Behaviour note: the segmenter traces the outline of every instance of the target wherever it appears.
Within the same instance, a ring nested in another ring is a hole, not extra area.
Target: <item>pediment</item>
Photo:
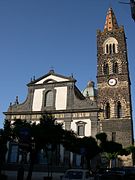
[[[35,84],[33,85],[46,84],[51,83],[62,82],[77,81],[72,77],[68,77],[58,74],[54,73],[54,71],[50,71],[49,73],[35,80],[28,84],[28,85],[32,85]]]
[[[45,77],[34,84],[44,84],[48,83],[61,82],[69,81],[69,79],[60,77],[55,75],[50,75],[46,77]]]

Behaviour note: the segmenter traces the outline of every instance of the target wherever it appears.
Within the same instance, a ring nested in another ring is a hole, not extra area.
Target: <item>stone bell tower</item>
[[[123,26],[118,26],[116,18],[112,8],[109,8],[107,13],[106,20],[103,31],[98,30],[97,33],[97,81],[98,95],[97,99],[98,105],[103,110],[99,117],[99,131],[107,134],[109,140],[112,140],[121,143],[125,147],[133,144],[133,130],[132,113],[131,96],[130,85],[131,85],[130,81],[128,65],[127,51],[127,47],[125,34]]]

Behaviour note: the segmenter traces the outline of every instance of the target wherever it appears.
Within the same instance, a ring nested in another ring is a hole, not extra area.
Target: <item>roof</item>
[[[72,77],[74,76],[69,76],[69,77],[58,74],[53,71],[55,70],[50,70],[48,73],[41,77],[37,79],[31,80],[31,82],[26,85],[28,86],[35,85],[48,83],[61,82],[70,82],[68,81],[72,82],[76,82],[76,80]]]
[[[110,31],[114,29],[118,29],[118,25],[117,20],[114,13],[112,8],[109,8],[106,16],[106,22],[105,20],[104,30]]]

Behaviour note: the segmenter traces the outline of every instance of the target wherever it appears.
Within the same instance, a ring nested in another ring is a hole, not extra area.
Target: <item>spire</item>
[[[109,8],[107,13],[106,20],[104,28],[104,30],[110,31],[114,29],[117,29],[118,27],[117,21],[114,13],[112,9],[113,8]]]

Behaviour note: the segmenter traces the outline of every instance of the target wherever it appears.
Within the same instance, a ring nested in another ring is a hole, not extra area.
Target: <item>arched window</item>
[[[106,39],[103,44],[103,52],[106,54],[111,54],[118,53],[118,49],[117,46],[118,48],[118,43],[117,39],[113,38],[114,37],[110,37]]]
[[[109,53],[112,54],[112,46],[113,45],[109,44]]]
[[[110,107],[109,103],[106,103],[105,112],[105,116],[108,120],[110,117]]]
[[[106,46],[106,52],[108,55],[109,51],[108,48],[108,43]]]
[[[105,64],[104,62],[103,69],[104,74],[107,74],[105,75],[109,74],[109,68],[108,64]]]
[[[118,63],[116,62],[114,63],[113,64],[113,73],[118,73]]]
[[[53,106],[53,91],[47,91],[45,95],[45,104],[43,104],[47,107]]]
[[[113,53],[117,52],[115,50],[115,44],[113,42]]]
[[[118,100],[117,107],[117,118],[121,118],[122,116],[122,109],[121,104]]]

